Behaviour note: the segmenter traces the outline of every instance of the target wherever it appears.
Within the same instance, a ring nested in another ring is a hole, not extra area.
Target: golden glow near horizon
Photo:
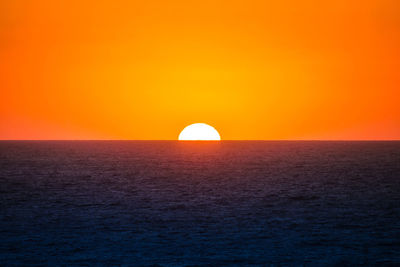
[[[204,121],[218,129],[226,140],[286,139],[400,139],[400,65],[400,17],[398,0],[349,1],[345,0],[291,0],[277,1],[255,0],[206,0],[202,1],[176,0],[165,1],[157,0],[140,1],[130,0],[81,1],[71,0],[25,0],[21,1],[0,1],[0,139],[163,139],[176,140],[176,132],[194,121]]]
[[[210,140],[217,141],[221,140],[221,138],[217,130],[213,127],[204,123],[196,123],[188,126],[183,129],[180,134],[178,138],[178,140],[184,141],[185,140],[192,140],[190,141],[199,140],[203,140],[201,141]]]

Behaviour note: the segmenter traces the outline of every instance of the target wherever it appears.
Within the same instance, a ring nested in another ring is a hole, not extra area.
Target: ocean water
[[[294,142],[244,141],[200,142],[152,141],[1,141],[0,147],[0,266],[46,265],[83,266],[259,266],[384,265],[391,266],[400,265],[400,142]]]

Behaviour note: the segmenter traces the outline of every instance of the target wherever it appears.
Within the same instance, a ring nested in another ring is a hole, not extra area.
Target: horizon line
[[[400,139],[234,139],[212,140],[189,140],[167,139],[0,139],[0,142],[5,141],[161,141],[194,142],[199,142],[210,141],[214,142],[229,141],[264,141],[268,142],[279,141],[308,141],[337,142],[344,141],[342,142],[355,141],[368,141],[372,142],[381,141],[400,141]]]

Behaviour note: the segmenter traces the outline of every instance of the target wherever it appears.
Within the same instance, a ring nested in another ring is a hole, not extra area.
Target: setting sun
[[[220,136],[217,130],[213,127],[204,123],[196,123],[188,126],[184,128],[180,134],[178,139],[181,140],[212,140],[216,141],[221,140]]]
[[[400,168],[400,0],[232,0],[86,0],[0,0],[0,229],[1,235],[0,266],[55,265],[202,266],[236,265],[244,266],[295,265],[400,266],[399,220]]]

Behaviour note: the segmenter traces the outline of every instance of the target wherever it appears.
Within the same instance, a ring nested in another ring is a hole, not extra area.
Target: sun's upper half
[[[213,141],[217,141],[221,140],[221,138],[217,130],[213,127],[207,124],[203,123],[195,123],[185,127],[181,132],[178,139],[183,141],[186,140],[193,140],[191,141],[200,140],[204,141],[208,140]]]

